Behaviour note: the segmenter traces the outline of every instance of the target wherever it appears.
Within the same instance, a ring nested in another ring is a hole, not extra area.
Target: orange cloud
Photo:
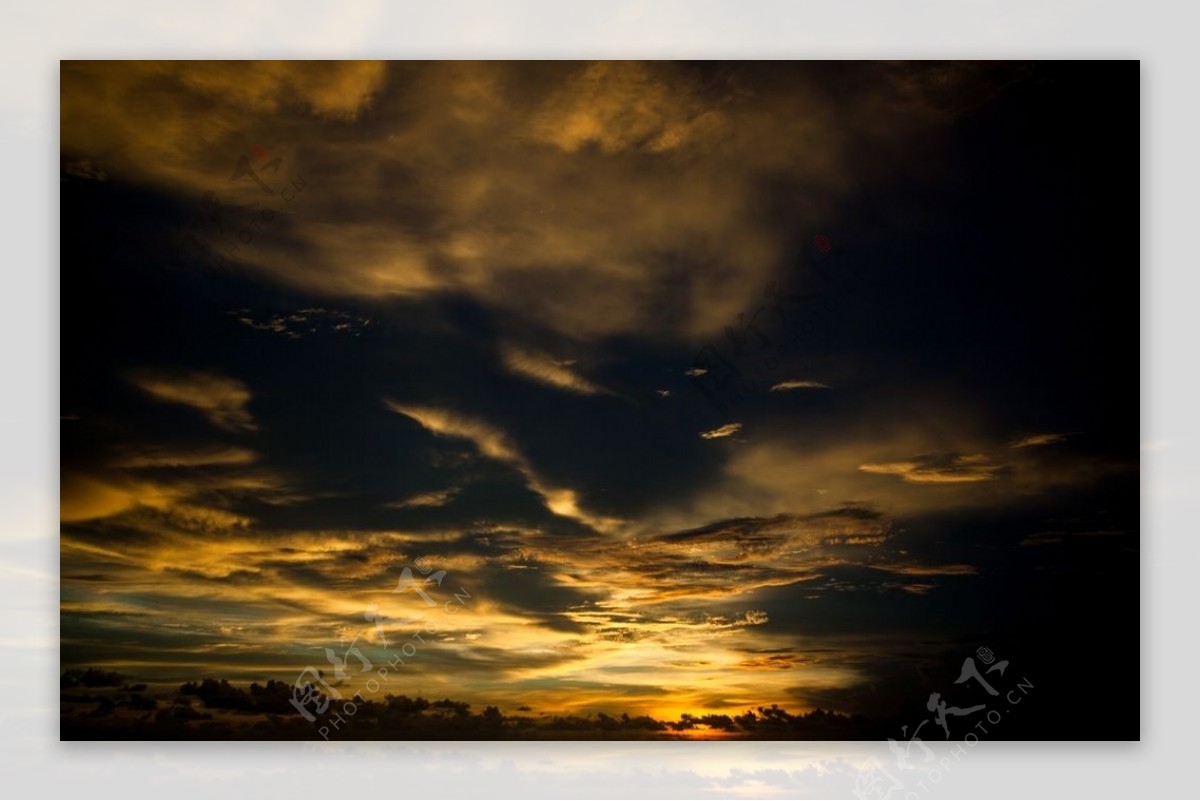
[[[148,394],[161,401],[189,406],[199,411],[215,426],[232,431],[254,431],[257,427],[246,407],[252,397],[246,385],[239,380],[216,374],[196,371],[186,372],[141,371],[131,375],[131,381]]]
[[[955,455],[943,460],[936,460],[928,457],[917,460],[876,464],[861,464],[858,469],[867,473],[898,476],[907,482],[922,484],[967,483],[995,480],[998,476],[999,467],[991,463],[987,456],[980,454],[971,455]]]
[[[729,437],[736,433],[742,429],[742,424],[734,422],[722,425],[715,429],[699,433],[702,439],[715,439]]]

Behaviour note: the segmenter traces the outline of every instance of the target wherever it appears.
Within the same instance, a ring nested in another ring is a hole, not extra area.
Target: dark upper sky
[[[1129,63],[62,63],[62,664],[98,665],[154,679],[294,677],[355,638],[377,662],[386,649],[365,613],[385,614],[393,642],[411,628],[398,621],[438,612],[439,631],[412,669],[412,691],[552,710],[734,711],[765,703],[888,715],[952,681],[944,667],[988,644],[1048,688],[1037,734],[1137,737],[1136,700],[1111,711],[1113,686],[1137,692],[1139,307],[1138,64]],[[462,588],[472,600],[455,616],[396,589],[404,568],[447,571],[436,601]]]

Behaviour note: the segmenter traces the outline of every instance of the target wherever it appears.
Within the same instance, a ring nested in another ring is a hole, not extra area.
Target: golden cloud
[[[232,431],[252,431],[258,428],[246,407],[252,397],[246,385],[239,380],[213,373],[201,372],[138,371],[130,376],[130,380],[142,390],[158,400],[189,406],[199,411],[215,426]]]
[[[1007,444],[1009,448],[1022,448],[1049,445],[1064,442],[1067,438],[1065,434],[1045,433],[1047,434],[1037,434],[1027,435],[1016,439]]]
[[[386,504],[390,508],[402,509],[411,508],[428,508],[445,506],[453,500],[460,492],[459,488],[453,487],[448,489],[418,494],[404,500]]]
[[[998,478],[999,466],[990,462],[988,457],[982,454],[954,455],[941,459],[927,456],[911,461],[859,465],[858,469],[864,472],[885,475],[896,475],[908,482],[922,484],[967,483],[994,480]]]
[[[507,434],[489,423],[450,410],[399,404],[385,399],[385,404],[390,410],[413,420],[437,436],[464,439],[474,444],[484,456],[508,465],[518,471],[525,478],[530,489],[542,497],[547,508],[555,514],[580,521],[598,531],[611,531],[620,525],[620,521],[591,514],[581,509],[577,492],[572,489],[554,486],[537,472]]]
[[[882,101],[899,96],[891,75],[831,105],[815,74],[801,73],[784,87],[753,80],[746,66],[731,64],[711,79],[686,65],[624,62],[581,64],[294,62],[64,62],[62,78],[62,145],[64,160],[116,178],[150,181],[196,198],[211,191],[232,207],[250,207],[264,198],[248,181],[231,188],[230,173],[237,157],[259,143],[308,185],[301,202],[288,205],[289,224],[273,226],[236,254],[237,263],[288,285],[323,294],[374,297],[403,294],[459,293],[577,340],[632,333],[694,341],[716,333],[756,302],[790,247],[786,227],[765,218],[754,202],[764,180],[805,187],[789,216],[827,215],[850,191],[884,175],[889,161],[854,155],[877,140],[902,141],[925,134],[938,118],[922,94],[921,71],[903,67],[903,103]],[[863,140],[851,147],[846,130]]]
[[[513,373],[545,385],[581,394],[589,394],[608,393],[605,389],[589,381],[571,369],[569,364],[559,360],[555,360],[544,354],[526,350],[513,346],[504,346],[502,350],[503,365]]]
[[[789,380],[774,384],[770,389],[772,392],[785,391],[797,389],[825,389],[829,386],[819,382],[808,380]]]
[[[228,446],[215,446],[206,448],[181,449],[173,448],[148,448],[135,450],[124,455],[112,463],[114,467],[128,469],[155,468],[178,468],[246,465],[258,461],[258,454],[248,449]]]
[[[715,439],[729,437],[741,430],[743,426],[741,423],[734,422],[721,425],[718,428],[699,433],[702,439]]]

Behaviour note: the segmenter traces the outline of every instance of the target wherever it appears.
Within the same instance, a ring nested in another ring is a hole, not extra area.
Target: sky
[[[62,62],[60,111],[61,667],[111,669],[161,687],[204,678],[293,681],[311,665],[348,696],[411,643],[387,690],[540,713],[733,714],[762,705],[888,718],[921,708],[932,689],[953,695],[961,661],[986,646],[1046,693],[1012,737],[1138,738],[1139,462],[1138,70],[1136,62]]]

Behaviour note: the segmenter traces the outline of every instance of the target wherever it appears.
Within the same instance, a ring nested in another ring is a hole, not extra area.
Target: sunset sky
[[[1139,558],[1138,64],[1124,63],[651,62],[63,62],[61,68],[61,667],[101,667],[164,686],[202,678],[288,681],[353,644],[378,668],[419,628],[424,638],[387,691],[551,713],[736,713],[761,704],[886,716],[954,683],[958,662],[986,645],[1042,686],[1047,738],[1084,725],[1096,736],[1137,738]],[[343,690],[366,679],[352,656]]]

